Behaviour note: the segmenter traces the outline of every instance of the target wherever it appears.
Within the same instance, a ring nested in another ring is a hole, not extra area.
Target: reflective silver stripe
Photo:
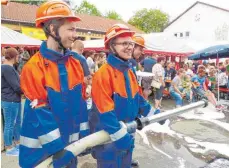
[[[79,138],[79,133],[75,133],[69,136],[69,142],[77,141]]]
[[[120,130],[113,134],[110,134],[111,139],[112,141],[116,141],[120,139],[126,135],[127,134],[127,130],[126,129],[122,127]]]
[[[82,123],[80,125],[80,129],[81,131],[89,129],[89,123],[87,122]]]
[[[20,136],[20,145],[27,146],[25,147],[32,148],[42,148],[41,143],[39,140],[40,139],[35,139],[23,136]]]
[[[46,144],[51,142],[59,138],[60,138],[60,133],[58,128],[48,133],[41,136],[39,136],[39,140],[40,140],[42,144]]]

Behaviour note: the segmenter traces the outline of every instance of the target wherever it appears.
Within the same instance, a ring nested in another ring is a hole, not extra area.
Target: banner
[[[21,32],[26,35],[40,40],[46,40],[46,37],[42,29],[29,27],[23,27],[22,25],[21,30]]]

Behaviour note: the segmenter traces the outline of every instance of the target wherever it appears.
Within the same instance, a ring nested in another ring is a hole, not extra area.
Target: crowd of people
[[[144,77],[142,80],[142,89],[147,91],[145,98],[147,98],[153,89],[155,92],[155,109],[159,108],[163,96],[170,97],[175,100],[176,107],[181,107],[185,99],[191,103],[197,101],[201,98],[204,98],[208,100],[214,105],[215,105],[218,111],[223,107],[219,105],[218,106],[216,98],[218,93],[217,88],[229,88],[228,84],[228,80],[229,70],[228,72],[229,64],[229,59],[226,59],[225,62],[220,62],[218,67],[211,61],[203,61],[201,64],[200,61],[188,61],[177,68],[175,67],[175,63],[168,61],[163,57],[158,56],[154,56],[150,58],[154,60],[154,64],[150,64],[150,67],[145,68],[142,62],[151,62],[147,57],[139,62],[139,66],[142,66],[144,72],[151,72],[153,75],[153,77]]]
[[[174,99],[176,107],[182,106],[185,99],[190,102],[197,101],[198,98],[206,98],[220,110],[215,97],[217,93],[215,89],[219,87],[228,88],[229,63],[228,59],[218,67],[209,62],[204,61],[201,65],[198,61],[188,62],[177,68],[174,62],[169,61],[164,57],[156,55],[150,56],[144,56],[145,41],[143,37],[137,35],[126,26],[122,24],[113,25],[106,33],[104,41],[106,52],[84,51],[83,41],[76,40],[76,22],[81,19],[74,15],[66,2],[47,1],[38,8],[36,18],[36,26],[43,29],[48,41],[43,41],[38,52],[30,58],[28,52],[23,49],[7,48],[2,55],[2,87],[2,106],[5,123],[4,128],[4,139],[7,155],[19,156],[19,165],[24,168],[34,167],[53,154],[53,167],[62,167],[68,165],[69,168],[77,166],[77,159],[70,150],[63,150],[66,146],[90,134],[104,129],[111,137],[111,142],[93,148],[91,154],[96,160],[99,168],[115,167],[120,168],[128,168],[132,165],[137,165],[136,161],[131,159],[134,147],[134,132],[127,132],[123,123],[134,121],[137,117],[147,116],[152,109],[155,115],[161,112],[162,106],[162,101],[165,91]],[[151,76],[142,78],[140,86],[138,82],[137,70],[154,74]],[[20,107],[22,94],[25,94],[25,101],[22,127],[21,124],[21,111]],[[154,102],[150,99],[153,93]]]
[[[182,64],[176,68],[175,63],[170,61],[166,60],[166,57],[162,57],[157,55],[145,56],[141,53],[141,57],[135,59],[133,55],[133,57],[136,61],[135,69],[140,71],[152,73],[154,77],[143,77],[141,82],[141,86],[143,91],[144,99],[149,100],[150,94],[154,96],[150,97],[151,101],[155,98],[155,104],[154,106],[156,109],[161,107],[161,101],[163,97],[169,97],[175,100],[176,107],[182,106],[184,101],[186,100],[191,103],[197,101],[202,98],[209,100],[212,104],[216,106],[217,110],[220,110],[222,107],[217,104],[218,91],[216,90],[219,88],[229,88],[228,83],[228,72],[229,59],[226,59],[225,62],[220,62],[218,68],[213,61],[192,61],[190,60]],[[87,51],[83,54],[86,59],[90,70],[90,74],[93,75],[102,65],[106,63],[106,53],[97,53],[94,51]],[[98,61],[98,55],[102,55],[102,60]],[[130,61],[132,64],[133,62],[131,59]]]

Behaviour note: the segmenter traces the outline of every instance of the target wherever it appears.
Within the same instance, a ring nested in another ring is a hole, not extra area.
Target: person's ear
[[[55,33],[54,25],[52,24],[49,25],[50,33],[51,34],[54,36],[56,36],[56,31]]]

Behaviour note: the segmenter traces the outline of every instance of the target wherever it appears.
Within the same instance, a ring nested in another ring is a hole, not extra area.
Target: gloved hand
[[[114,141],[115,146],[119,149],[122,150],[131,150],[129,149],[134,148],[134,139],[132,135],[128,133],[125,135],[125,136],[120,139],[116,141]]]
[[[67,150],[64,149],[60,151],[53,155],[53,167],[56,168],[60,168],[65,167],[71,163],[71,161],[72,161],[77,158],[73,155],[73,153]]]
[[[160,113],[160,109],[156,109],[154,112],[154,116],[155,115]],[[162,120],[162,121],[157,122],[162,125],[164,124],[166,120]]]

